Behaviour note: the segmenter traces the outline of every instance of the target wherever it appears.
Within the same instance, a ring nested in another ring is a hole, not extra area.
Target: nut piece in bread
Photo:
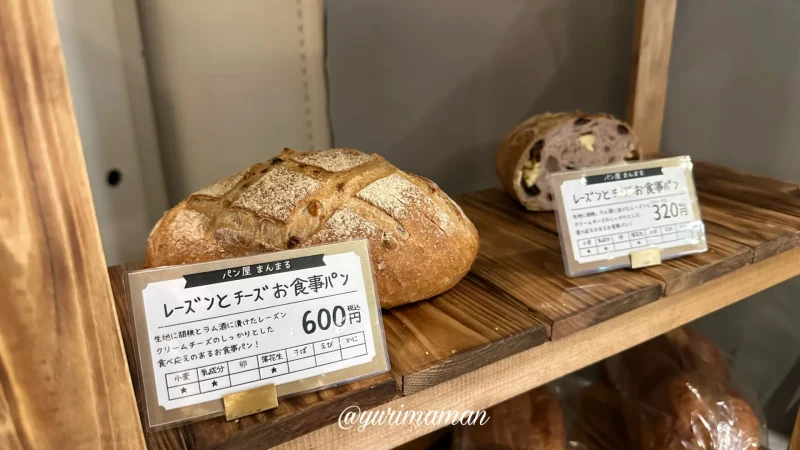
[[[497,174],[504,188],[527,209],[532,211],[553,210],[553,199],[549,183],[549,174],[553,172],[619,163],[641,159],[638,141],[630,126],[606,114],[589,114],[576,111],[564,113],[545,113],[534,116],[518,125],[506,136],[497,150],[495,160]]]
[[[430,180],[400,171],[378,155],[368,155],[352,149],[337,149],[313,152],[297,152],[287,149],[277,156],[197,191],[165,214],[149,235],[146,265],[150,267],[202,262],[363,238],[368,240],[381,306],[387,308],[432,297],[451,288],[467,273],[478,252],[478,235],[476,229],[460,208]]]

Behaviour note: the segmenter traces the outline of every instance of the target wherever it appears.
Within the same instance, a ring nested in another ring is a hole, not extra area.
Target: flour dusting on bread
[[[278,167],[272,170],[242,193],[240,197],[233,203],[233,207],[243,208],[254,212],[264,217],[284,222],[295,209],[299,203],[322,186],[321,182],[297,172]]]
[[[346,208],[335,212],[329,219],[324,226],[307,244],[314,244],[318,242],[334,242],[375,235],[381,230],[375,224],[365,219],[350,209]]]
[[[385,211],[395,219],[401,221],[408,216],[409,211],[417,211],[430,220],[445,233],[450,228],[452,223],[449,217],[420,188],[400,175],[396,173],[375,181],[357,193],[358,197]]]
[[[224,178],[213,184],[197,191],[191,195],[198,196],[205,196],[218,198],[223,196],[241,181],[246,171],[241,172],[232,176]]]
[[[202,240],[207,232],[210,221],[209,217],[197,211],[189,209],[181,209],[176,212],[174,219],[169,224],[168,228],[169,232],[175,239],[180,241],[195,242]]]
[[[353,149],[336,149],[334,150],[312,152],[294,155],[293,154],[292,159],[298,162],[320,168],[329,172],[342,172],[350,170],[372,159],[372,155],[365,154]]]

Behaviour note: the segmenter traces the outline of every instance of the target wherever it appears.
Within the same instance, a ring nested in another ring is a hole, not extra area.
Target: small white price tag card
[[[692,173],[692,161],[687,156],[555,173],[550,176],[557,220],[566,270],[570,277],[631,266],[631,253],[658,248],[662,260],[707,251],[705,231],[701,218]]]
[[[383,329],[366,240],[361,240],[213,262],[138,271],[127,274],[127,285],[135,326],[138,361],[140,366],[150,428],[160,428],[224,413],[222,396],[270,384],[275,384],[279,397],[325,388],[390,370]]]

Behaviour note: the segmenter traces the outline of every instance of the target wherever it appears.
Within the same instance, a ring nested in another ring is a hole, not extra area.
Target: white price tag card
[[[148,423],[151,428],[163,428],[188,421],[224,414],[222,396],[270,384],[276,385],[278,397],[317,390],[390,370],[378,299],[372,273],[366,239],[227,260],[130,272],[126,278],[136,336],[137,356],[146,403]]]
[[[559,232],[567,275],[576,276],[631,266],[631,253],[643,250],[659,249],[662,260],[707,251],[704,225],[701,219],[692,173],[691,157],[683,156],[635,163],[600,167],[551,174],[551,183]]]

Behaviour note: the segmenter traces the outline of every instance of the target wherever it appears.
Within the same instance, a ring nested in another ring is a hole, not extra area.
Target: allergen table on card
[[[276,350],[268,353],[240,359],[221,362],[206,366],[165,374],[169,399],[173,400],[269,379],[367,355],[367,347],[363,331],[351,334],[337,337],[290,348]]]

